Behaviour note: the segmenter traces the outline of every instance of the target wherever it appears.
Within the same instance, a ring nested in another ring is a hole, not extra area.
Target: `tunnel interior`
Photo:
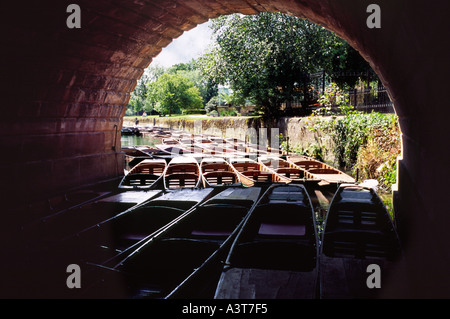
[[[347,41],[368,61],[387,89],[394,104],[402,132],[402,156],[399,160],[395,209],[399,231],[406,243],[408,271],[398,275],[402,284],[394,288],[407,297],[448,297],[450,293],[450,250],[447,246],[449,220],[445,185],[450,176],[448,167],[449,139],[445,115],[450,114],[447,105],[448,38],[442,37],[439,30],[448,30],[450,21],[441,13],[450,10],[450,4],[441,2],[432,6],[425,1],[376,1],[381,9],[381,28],[368,28],[367,23],[369,1],[343,0],[330,1],[302,0],[240,0],[210,1],[201,0],[135,1],[110,0],[76,1],[81,9],[81,28],[70,28],[66,25],[68,1],[48,0],[25,5],[14,2],[8,3],[2,31],[5,47],[1,53],[4,65],[3,80],[3,114],[0,131],[3,154],[1,164],[3,181],[0,186],[4,200],[5,229],[11,219],[20,230],[21,220],[27,220],[31,203],[86,185],[115,179],[122,174],[123,157],[118,136],[130,94],[144,70],[166,45],[185,32],[212,18],[233,13],[252,14],[265,11],[289,13],[322,25]]]

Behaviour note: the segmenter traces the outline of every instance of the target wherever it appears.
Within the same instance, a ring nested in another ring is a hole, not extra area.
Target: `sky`
[[[154,58],[151,65],[157,64],[164,67],[169,67],[175,64],[188,62],[193,58],[197,58],[207,49],[210,42],[212,31],[209,27],[209,22],[206,22],[190,30],[185,32],[180,36],[172,41],[168,46],[162,49],[161,53]]]

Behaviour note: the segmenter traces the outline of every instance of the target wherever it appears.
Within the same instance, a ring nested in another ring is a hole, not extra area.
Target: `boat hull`
[[[287,299],[292,298],[315,298],[317,293],[318,273],[318,241],[315,222],[314,212],[307,192],[303,185],[277,185],[269,188],[251,211],[246,221],[235,240],[228,256],[215,293],[215,299],[230,298],[268,298],[272,299],[279,298]]]
[[[326,216],[322,238],[322,245],[320,251],[320,295],[321,299],[336,298],[374,298],[383,297],[384,289],[389,286],[389,282],[393,277],[394,271],[398,271],[399,262],[402,258],[402,251],[400,242],[393,222],[383,203],[376,193],[374,189],[358,185],[344,184],[339,187],[332,200]],[[378,288],[371,285],[372,277],[375,281],[380,280]],[[370,277],[373,270],[378,273]],[[371,265],[377,269],[367,268]]]
[[[178,295],[182,294],[186,289],[191,291],[194,284],[197,295],[208,283],[203,280],[198,280],[202,275],[215,267],[226,254],[243,220],[259,196],[260,189],[254,188],[231,187],[224,190],[204,203],[196,207],[135,249],[132,253],[109,269],[100,268],[100,272],[95,275],[96,281],[83,292],[84,297],[106,296],[112,298],[166,298],[169,294]]]

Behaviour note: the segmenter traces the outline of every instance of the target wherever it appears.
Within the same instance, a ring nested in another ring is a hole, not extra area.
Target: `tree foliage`
[[[305,104],[309,104],[312,98],[309,83],[309,74],[323,69],[331,72],[335,69],[336,58],[340,61],[340,66],[345,66],[348,47],[344,41],[322,27],[305,20],[289,15],[278,13],[262,13],[258,15],[241,16],[237,15],[224,16],[213,20],[212,28],[215,39],[215,44],[208,53],[204,54],[199,61],[202,72],[218,84],[230,84],[234,91],[239,92],[246,98],[252,98],[267,117],[273,117],[278,115],[281,104],[286,101],[288,106],[295,96],[301,96]]]
[[[200,108],[202,107],[202,98],[198,89],[189,79],[179,74],[174,74],[164,73],[155,81],[149,83],[147,87],[148,88],[147,97],[148,102],[154,107],[154,110],[161,114],[179,114],[184,110]]]
[[[148,75],[144,74],[137,82],[135,89],[130,93],[130,98],[127,109],[129,115],[135,114],[142,111],[146,111],[152,107],[147,99],[147,91],[148,91],[146,83],[148,82]]]

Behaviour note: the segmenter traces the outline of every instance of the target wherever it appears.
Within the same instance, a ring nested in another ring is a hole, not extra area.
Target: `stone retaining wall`
[[[154,126],[186,131],[192,133],[199,133],[216,136],[238,138],[242,140],[248,140],[255,143],[272,145],[277,148],[280,142],[273,138],[282,134],[284,138],[289,137],[289,145],[291,149],[306,150],[314,145],[321,146],[323,150],[324,160],[328,162],[334,162],[334,156],[331,151],[333,144],[329,136],[322,132],[313,132],[308,127],[308,119],[301,117],[287,117],[281,118],[271,123],[264,123],[262,119],[258,118],[238,117],[208,118],[188,119],[184,118],[151,117],[147,118],[140,118],[139,126]],[[124,126],[134,126],[134,117],[128,117],[124,119]]]

